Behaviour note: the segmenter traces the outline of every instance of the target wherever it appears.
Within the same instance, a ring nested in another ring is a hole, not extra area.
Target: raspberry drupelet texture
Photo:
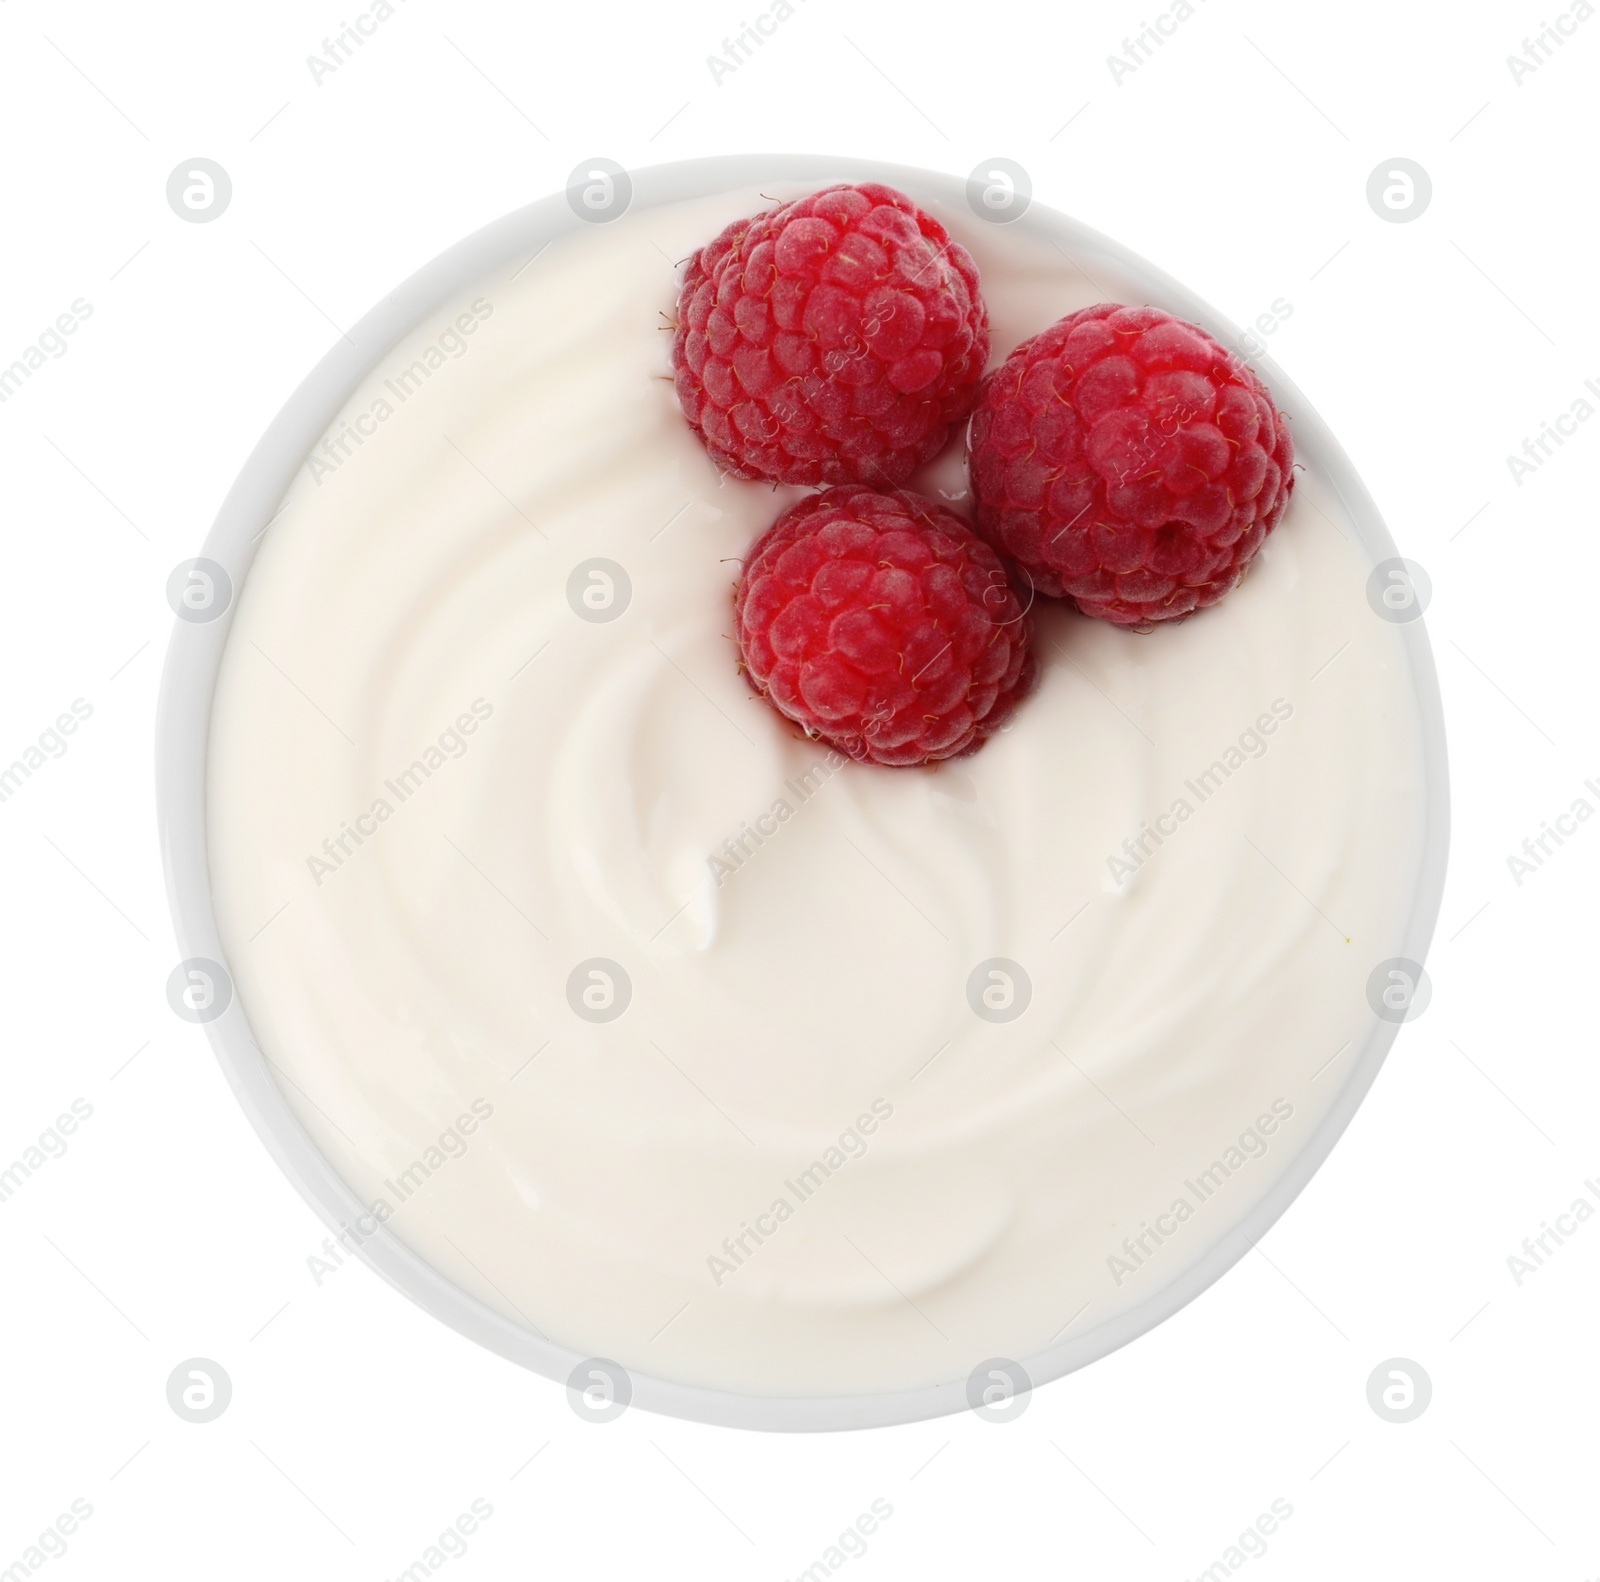
[[[835,186],[731,225],[689,260],[679,300],[672,358],[679,405],[718,466],[736,477],[802,485],[866,482],[885,487],[900,484],[941,449],[952,426],[972,411],[989,354],[988,324],[975,263],[939,222],[889,186],[872,183]]]
[[[805,498],[784,512],[749,552],[735,600],[737,639],[747,674],[756,691],[784,715],[853,759],[894,766],[920,765],[972,752],[1005,722],[1034,679],[1031,620],[997,555],[954,512],[910,492],[846,484]]]
[[[1293,450],[1288,428],[1264,387],[1242,361],[1199,328],[1155,308],[1101,304],[1070,315],[1016,348],[991,378],[971,422],[970,464],[979,531],[1030,576],[1040,593],[1068,596],[1087,615],[1142,629],[1214,603],[1234,587],[1285,510],[1293,485]]]

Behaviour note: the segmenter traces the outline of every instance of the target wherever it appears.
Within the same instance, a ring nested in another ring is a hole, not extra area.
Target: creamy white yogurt
[[[242,590],[214,702],[209,767],[209,855],[220,931],[244,1007],[294,1109],[343,1177],[411,1247],[480,1300],[556,1341],[658,1377],[744,1392],[799,1395],[893,1390],[965,1377],[980,1359],[1032,1356],[1145,1300],[1204,1254],[1268,1191],[1328,1109],[1372,1025],[1367,975],[1398,950],[1419,867],[1424,787],[1412,682],[1397,631],[1367,606],[1368,562],[1336,497],[1309,471],[1248,580],[1216,609],[1145,637],[1042,608],[1039,691],[977,756],[920,772],[839,763],[752,697],[735,668],[730,599],[740,553],[798,491],[719,479],[678,412],[667,373],[677,260],[764,199],[749,191],[627,215],[484,280],[384,359],[291,489]],[[947,213],[979,263],[995,329],[994,357],[1102,292],[1053,247]],[[919,486],[964,499],[959,437]]]

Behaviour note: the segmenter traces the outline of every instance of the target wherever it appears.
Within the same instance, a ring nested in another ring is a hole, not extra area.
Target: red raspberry
[[[1156,308],[1101,304],[1073,314],[1017,347],[994,374],[971,421],[970,463],[979,532],[1028,572],[1040,593],[1069,596],[1085,614],[1141,629],[1215,603],[1236,584],[1287,506],[1293,483],[1293,451],[1288,429],[1262,384],[1241,361],[1201,329]]]
[[[753,687],[783,714],[852,759],[897,766],[919,765],[975,751],[1005,721],[1032,683],[1031,622],[996,554],[954,512],[910,492],[845,485],[808,496],[784,512],[751,549],[738,588],[734,610],[741,654]]]
[[[735,477],[804,485],[869,482],[884,486],[900,484],[942,449],[951,426],[972,411],[989,352],[988,323],[973,259],[938,222],[892,188],[872,183],[836,186],[731,225],[690,259],[681,291],[672,357],[680,407],[718,465]]]

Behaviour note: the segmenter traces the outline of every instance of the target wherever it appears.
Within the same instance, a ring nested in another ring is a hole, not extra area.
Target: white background
[[[706,58],[769,0],[541,12],[503,0],[403,0],[358,55],[316,85],[305,61],[365,0],[77,7],[0,3],[1,366],[81,296],[94,314],[0,410],[0,760],[10,761],[79,696],[95,711],[69,746],[0,807],[5,992],[0,1164],[11,1161],[77,1097],[94,1115],[0,1210],[0,1573],[76,1498],[94,1510],[44,1576],[393,1578],[476,1498],[494,1510],[447,1576],[795,1577],[877,1498],[894,1511],[843,1575],[1194,1578],[1276,1498],[1294,1511],[1244,1575],[1569,1579],[1600,1573],[1594,1441],[1599,1218],[1517,1286],[1505,1260],[1600,1174],[1593,1063],[1593,901],[1600,823],[1590,823],[1518,887],[1505,860],[1600,775],[1594,721],[1596,421],[1519,484],[1505,458],[1599,381],[1592,156],[1599,18],[1517,84],[1506,59],[1557,5],[1349,3],[1334,10],[1208,0],[1119,85],[1106,60],[1161,4],[910,6],[801,0],[756,57],[716,84]],[[1407,554],[1427,567],[1452,758],[1455,841],[1426,1014],[1408,1029],[1334,1157],[1259,1249],[1186,1311],[1115,1356],[1038,1392],[1011,1425],[960,1417],[876,1433],[788,1438],[722,1431],[630,1412],[604,1428],[576,1420],[563,1390],[474,1349],[352,1263],[317,1288],[305,1264],[325,1233],[250,1134],[197,1030],[170,1014],[163,985],[175,961],[154,836],[151,745],[170,568],[192,553],[257,435],[342,326],[445,246],[603,155],[630,166],[720,152],[840,151],[965,173],[995,155],[1021,162],[1039,197],[1145,253],[1241,324],[1287,300],[1269,349],[1343,440]],[[165,203],[168,172],[197,155],[227,167],[235,198],[215,224],[183,224]],[[173,1365],[199,1354],[228,1370],[234,1400],[210,1425],[181,1421],[164,1397]],[[1435,195],[1414,223],[1383,223],[1365,200],[1368,173],[1395,155],[1422,163]],[[1367,1375],[1401,1355],[1432,1376],[1432,1405],[1412,1424],[1385,1423],[1366,1404]]]

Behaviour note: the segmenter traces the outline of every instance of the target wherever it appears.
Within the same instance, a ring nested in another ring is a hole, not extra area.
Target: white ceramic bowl
[[[313,369],[260,440],[220,510],[200,554],[225,569],[236,599],[262,537],[305,456],[373,365],[440,304],[477,278],[584,226],[563,192],[507,215],[451,248],[383,298]],[[206,759],[214,688],[234,605],[215,619],[176,622],[163,675],[157,730],[158,817],[167,884],[182,956],[226,963],[213,912],[206,839]],[[1034,1387],[1097,1360],[1161,1322],[1217,1280],[1282,1214],[1328,1154],[1375,1077],[1399,1027],[1378,1020],[1328,1113],[1263,1201],[1203,1258],[1131,1310],[1022,1362]],[[845,1397],[774,1398],[727,1393],[633,1374],[632,1404],[676,1416],[735,1427],[780,1430],[820,1430],[905,1423],[963,1409],[968,1403],[965,1378],[917,1390]],[[311,1141],[271,1074],[237,996],[205,1028],[238,1100],[270,1153],[331,1229],[353,1222],[366,1208]],[[676,202],[766,182],[884,181],[927,203],[958,211],[968,202],[968,182],[944,174],[829,156],[736,156],[666,164],[630,173],[633,208]],[[361,1256],[388,1281],[441,1321],[502,1356],[565,1384],[585,1357],[545,1340],[478,1302],[380,1227],[360,1243]],[[1421,963],[1434,928],[1445,876],[1449,810],[1444,729],[1433,660],[1420,619],[1400,627],[1422,725],[1428,818],[1419,876],[1399,954]],[[1120,246],[1033,201],[1011,225],[1058,246],[1129,301],[1154,303],[1205,327],[1226,344],[1239,345],[1239,333],[1187,290]],[[1258,359],[1280,405],[1294,415],[1296,452],[1338,492],[1374,565],[1398,553],[1376,509],[1345,455],[1306,401],[1276,369]]]

